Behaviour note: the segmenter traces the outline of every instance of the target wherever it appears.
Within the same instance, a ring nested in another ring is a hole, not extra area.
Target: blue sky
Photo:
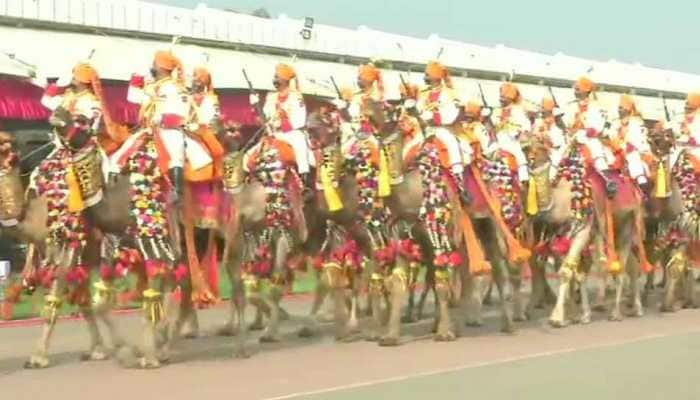
[[[507,0],[431,0],[427,1],[389,0],[209,0],[203,2],[213,8],[230,8],[247,12],[259,7],[265,7],[274,16],[284,13],[291,17],[313,16],[320,23],[354,28],[362,24],[375,29],[421,37],[437,32],[441,37],[490,46],[501,43],[508,46],[552,54],[561,51],[570,55],[602,60],[614,59],[626,62],[639,62],[646,65],[700,74],[700,2],[695,0],[578,0]],[[188,0],[146,0],[167,4],[193,8],[200,1]]]

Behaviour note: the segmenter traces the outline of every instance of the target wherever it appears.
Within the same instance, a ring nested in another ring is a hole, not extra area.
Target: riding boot
[[[613,180],[612,176],[613,172],[612,170],[606,170],[601,173],[605,181],[606,191],[608,198],[614,198],[617,193],[618,189],[617,183]]]
[[[468,205],[471,204],[472,199],[471,195],[467,189],[466,186],[463,172],[459,173],[454,173],[455,178],[457,185],[460,198],[464,205]]]
[[[303,196],[306,201],[310,201],[313,197],[314,192],[315,190],[314,185],[315,187],[315,181],[312,173],[308,172],[309,173],[299,174],[302,181],[303,187]]]
[[[180,204],[183,198],[184,182],[184,169],[181,167],[174,167],[169,170],[169,177],[173,187],[171,200],[173,204]]]

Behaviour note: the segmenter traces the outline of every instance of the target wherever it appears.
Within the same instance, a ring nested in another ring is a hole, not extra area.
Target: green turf
[[[42,302],[41,293],[33,295],[23,295],[21,300],[14,308],[12,319],[16,320],[30,318],[38,316],[41,308]],[[308,270],[310,271],[297,274],[293,283],[293,293],[297,294],[308,293],[314,290],[316,283],[316,277],[312,270]],[[229,299],[231,295],[231,285],[226,273],[222,271],[219,282],[219,291],[221,299]],[[117,291],[125,291],[134,284],[135,279],[132,277],[118,282],[117,287]],[[77,308],[66,305],[61,310],[62,316],[76,312]],[[131,304],[121,308],[129,308],[138,307],[138,304]],[[92,279],[93,281],[98,278],[93,275]]]
[[[400,400],[451,399],[526,400],[546,400],[550,399],[571,400],[615,400],[624,399],[647,400],[692,400],[700,398],[699,374],[696,363],[700,356],[700,334],[692,334],[646,340],[628,344],[579,351],[487,366],[471,368],[332,392],[299,396],[298,399],[317,400],[346,400],[365,399]]]

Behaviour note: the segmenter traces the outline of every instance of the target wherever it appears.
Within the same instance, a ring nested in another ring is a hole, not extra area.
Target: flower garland
[[[524,212],[521,199],[521,195],[518,191],[519,183],[517,178],[517,174],[513,172],[505,160],[507,158],[504,157],[493,160],[485,160],[483,167],[483,174],[484,178],[489,184],[495,198],[499,199],[501,206],[501,214],[511,231],[516,232],[520,227],[524,220]]]
[[[379,181],[379,169],[370,163],[372,151],[371,144],[366,140],[360,140],[349,150],[352,157],[348,160],[350,167],[354,170],[358,189],[358,209],[370,239],[376,260],[381,268],[395,262],[395,252],[388,240],[386,229],[388,225],[390,214],[383,201],[378,195]]]
[[[454,250],[449,233],[449,224],[452,217],[452,208],[448,193],[448,188],[443,176],[443,172],[437,147],[427,143],[423,148],[418,158],[418,168],[422,178],[423,194],[422,202],[419,212],[419,218],[423,223],[427,231],[434,253],[434,265],[439,268],[452,268],[458,266],[461,262],[461,256]]]
[[[79,285],[87,282],[87,267],[83,265],[82,254],[87,242],[88,228],[88,223],[83,213],[70,211],[68,207],[70,191],[67,182],[71,159],[71,154],[68,149],[60,148],[40,164],[36,181],[37,194],[46,198],[48,211],[47,220],[48,235],[46,239],[47,246],[60,249],[59,253],[54,253],[45,259],[42,267],[50,270],[57,267],[58,263],[66,259],[74,268],[67,276],[69,283]]]
[[[252,172],[263,185],[266,195],[264,227],[263,231],[257,239],[249,238],[253,249],[246,253],[247,257],[243,264],[244,272],[262,278],[268,278],[272,276],[274,266],[272,262],[272,253],[273,241],[277,234],[288,235],[293,223],[293,213],[289,192],[286,187],[288,172],[280,158],[279,152],[275,146],[264,142],[261,148],[258,160]]]
[[[174,262],[174,255],[168,243],[168,224],[166,216],[167,201],[166,196],[166,181],[160,170],[158,163],[158,151],[152,135],[147,135],[143,144],[128,160],[127,168],[129,173],[130,185],[131,216],[136,222],[129,230],[129,234],[137,238],[137,242],[144,259],[152,263],[156,260]],[[165,268],[164,264],[159,268]],[[152,267],[151,272],[155,272]]]
[[[590,182],[586,177],[585,161],[581,153],[572,147],[568,154],[561,162],[553,183],[555,186],[561,178],[570,182],[572,186],[572,198],[570,207],[572,211],[574,220],[579,223],[585,221],[593,215],[593,204],[592,187]]]
[[[683,206],[683,210],[676,223],[680,229],[688,233],[690,238],[694,240],[700,239],[700,182],[700,176],[696,175],[693,163],[689,158],[691,156],[684,152],[679,159],[673,169],[673,173],[679,185]]]

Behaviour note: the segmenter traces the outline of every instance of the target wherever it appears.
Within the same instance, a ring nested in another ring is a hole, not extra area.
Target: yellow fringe
[[[330,168],[326,165],[322,164],[320,169],[322,190],[323,190],[325,200],[327,204],[329,211],[334,212],[343,209],[343,204],[337,188],[335,187],[333,178],[331,174]]]
[[[663,198],[668,197],[668,192],[667,175],[664,160],[661,160],[658,167],[656,184],[655,197],[659,198]]]
[[[389,164],[388,160],[387,155],[384,149],[380,149],[380,161],[378,183],[378,197],[387,197],[391,195],[391,179],[389,169]]]
[[[534,177],[531,177],[529,181],[529,185],[527,197],[527,214],[532,215],[536,215],[539,211],[538,204],[537,187],[537,183]]]
[[[73,213],[82,211],[85,209],[85,205],[82,196],[79,183],[76,175],[73,169],[69,167],[67,171],[66,178],[68,188],[69,192],[68,197],[68,210]]]

